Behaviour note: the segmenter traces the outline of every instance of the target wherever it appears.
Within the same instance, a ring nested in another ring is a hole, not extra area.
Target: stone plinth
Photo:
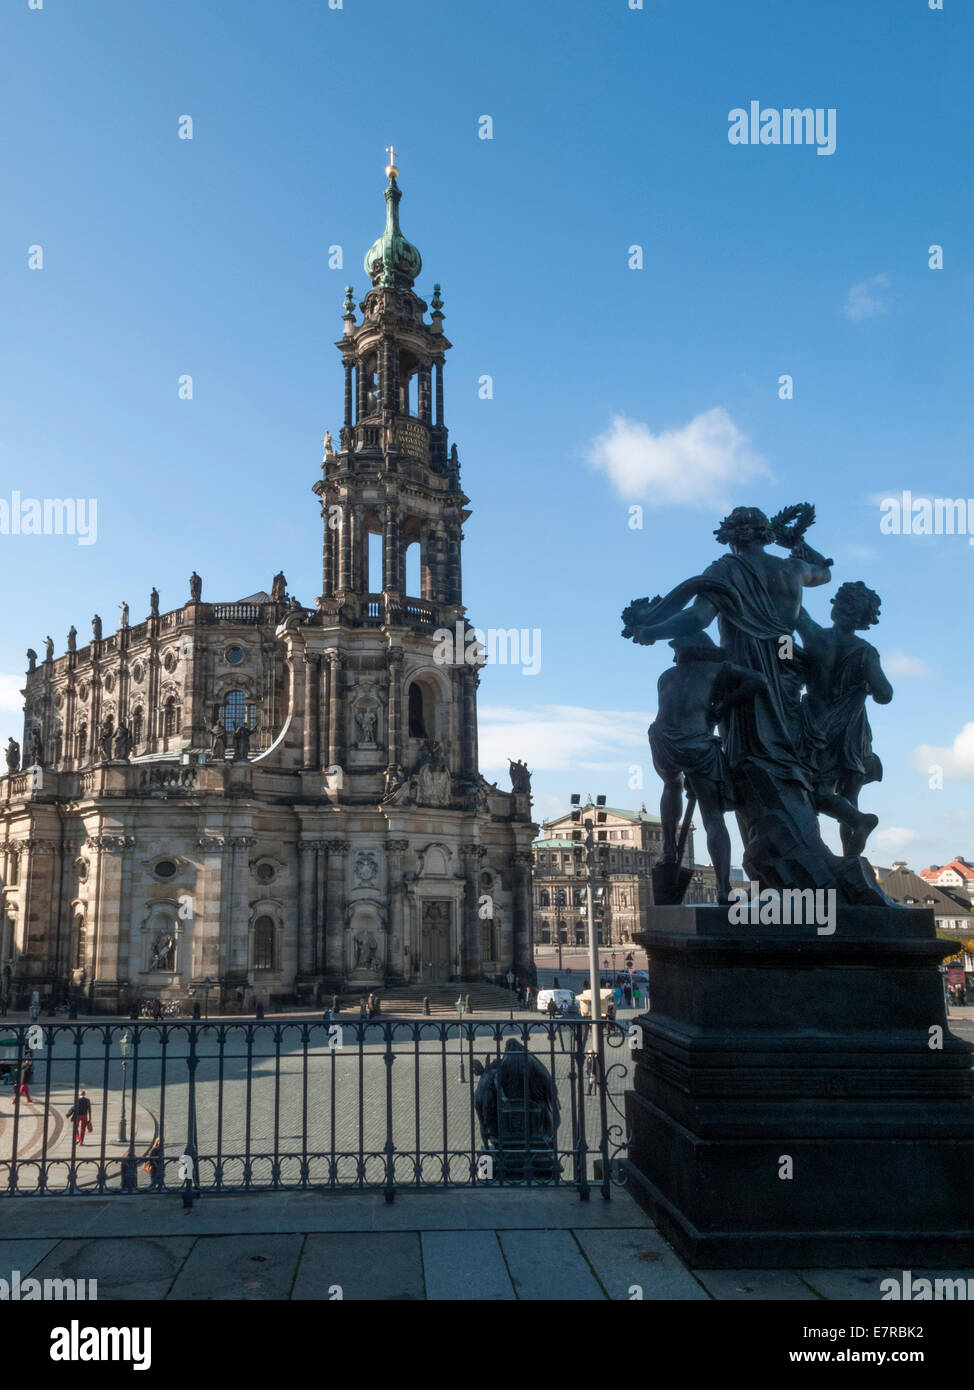
[[[818,935],[816,925],[750,926],[731,924],[724,906],[651,908],[647,932],[635,938],[650,954],[651,1010],[639,1020],[644,1045],[634,1051],[634,1089],[627,1093],[630,1189],[685,1259],[699,1267],[904,1265],[949,1267],[974,1261],[974,1208],[970,1190],[974,1165],[974,1047],[949,1034],[939,963],[957,948],[937,939],[931,909],[839,906],[833,935]]]

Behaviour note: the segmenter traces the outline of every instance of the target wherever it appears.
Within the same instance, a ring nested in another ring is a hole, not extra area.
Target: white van
[[[560,988],[556,989],[543,989],[538,992],[536,999],[536,1007],[543,1013],[548,1014],[549,1003],[553,998],[561,1014],[564,1005],[569,1013],[576,1013],[576,1001],[574,993],[570,990]]]

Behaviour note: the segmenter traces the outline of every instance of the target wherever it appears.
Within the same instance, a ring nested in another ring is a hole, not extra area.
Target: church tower
[[[260,762],[299,769],[306,793],[319,803],[315,821],[341,830],[342,840],[328,842],[331,884],[325,896],[327,958],[312,973],[352,983],[476,978],[513,969],[524,979],[532,977],[530,865],[531,824],[529,786],[516,768],[516,791],[502,793],[479,774],[476,700],[482,662],[462,600],[461,543],[469,502],[461,486],[457,448],[449,445],[444,415],[444,363],[448,349],[439,284],[428,305],[415,290],[423,259],[401,230],[399,170],[389,162],[385,192],[385,227],[364,258],[371,286],[358,306],[346,289],[343,335],[337,344],[344,368],[344,414],[337,450],[327,433],[321,479],[314,484],[323,521],[322,591],[312,613],[296,608],[280,626],[292,675],[291,714],[285,731]],[[406,850],[415,856],[413,873],[404,861]]]

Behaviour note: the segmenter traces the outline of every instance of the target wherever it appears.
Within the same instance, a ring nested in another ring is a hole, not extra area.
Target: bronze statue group
[[[730,551],[662,598],[634,600],[623,612],[624,636],[643,646],[669,638],[676,664],[659,678],[657,716],[648,733],[655,767],[662,780],[663,863],[678,862],[684,787],[699,810],[717,880],[719,902],[730,902],[730,840],[724,816],[733,809],[744,841],[744,869],[765,888],[834,888],[841,902],[887,905],[862,852],[879,818],[858,808],[861,787],[882,777],[881,763],[873,751],[865,701],[887,704],[893,696],[875,647],[857,634],[878,622],[880,597],[860,581],[841,584],[831,601],[831,627],[820,626],[803,607],[803,589],[830,583],[832,562],[807,545],[803,535],[814,520],[814,507],[800,503],[770,519],[758,508],[736,507],[714,533]],[[817,817],[822,812],[839,822],[842,854],[832,854],[821,839]],[[704,630],[717,618],[719,646]],[[766,551],[774,543],[789,551],[784,557]]]

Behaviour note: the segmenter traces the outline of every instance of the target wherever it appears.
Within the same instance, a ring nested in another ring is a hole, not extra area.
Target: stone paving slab
[[[244,1234],[250,1232],[378,1231],[613,1228],[622,1227],[653,1229],[649,1219],[624,1190],[617,1191],[609,1202],[596,1195],[584,1203],[572,1189],[496,1189],[398,1193],[393,1204],[387,1204],[381,1193],[255,1193],[243,1196],[202,1195],[190,1211],[184,1210],[179,1193],[126,1195],[107,1197],[19,1197],[0,1201],[3,1236],[47,1237],[212,1234]]]
[[[576,1230],[573,1234],[611,1300],[624,1301],[640,1298],[644,1300],[682,1300],[709,1301],[708,1292],[655,1230]]]
[[[524,1301],[563,1301],[604,1300],[607,1294],[597,1280],[579,1245],[569,1230],[499,1231],[499,1239],[518,1299]]]
[[[302,1301],[334,1299],[337,1285],[344,1301],[355,1300],[390,1301],[423,1300],[426,1296],[420,1235],[413,1231],[389,1233],[315,1233],[306,1237],[291,1298]],[[211,1238],[204,1238],[199,1244],[205,1244]]]
[[[875,1268],[871,1269],[805,1269],[798,1271],[801,1278],[825,1300],[851,1300],[862,1301],[877,1300],[881,1298],[880,1284],[883,1279],[890,1277],[900,1278],[900,1270]]]
[[[300,1233],[215,1236],[199,1239],[194,1243],[167,1296],[170,1300],[284,1300],[290,1298],[304,1238]],[[126,1242],[112,1241],[105,1243],[116,1249]]]
[[[819,1301],[814,1291],[804,1282],[801,1271],[752,1269],[746,1270],[698,1270],[694,1273],[715,1300],[748,1301]]]
[[[441,1301],[513,1301],[516,1297],[496,1231],[439,1231],[423,1233],[421,1238],[427,1299]]]
[[[0,1244],[0,1277],[9,1282],[13,1271],[19,1271],[22,1277],[26,1277],[34,1268],[56,1245],[58,1241],[51,1239],[1,1239]]]
[[[160,1300],[165,1298],[194,1243],[192,1237],[147,1238],[134,1237],[122,1240],[75,1239],[60,1241],[34,1271],[35,1277],[66,1278],[96,1280],[98,1300]]]

